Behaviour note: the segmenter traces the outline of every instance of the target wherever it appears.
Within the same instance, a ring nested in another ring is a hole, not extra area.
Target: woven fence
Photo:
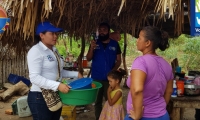
[[[28,68],[27,64],[26,53],[22,54],[24,55],[16,56],[15,58],[11,59],[9,59],[5,57],[6,58],[1,58],[0,63],[0,83],[3,83],[8,82],[9,73],[10,74],[15,74],[19,76],[24,76],[24,77],[29,79],[28,74]]]

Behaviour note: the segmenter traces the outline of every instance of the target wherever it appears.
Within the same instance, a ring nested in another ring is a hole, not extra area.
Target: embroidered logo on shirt
[[[47,57],[49,61],[54,61],[53,57],[50,55],[47,56]]]
[[[110,46],[109,49],[115,51],[117,49],[114,47]]]
[[[99,45],[98,47],[97,45],[95,49],[100,49]]]

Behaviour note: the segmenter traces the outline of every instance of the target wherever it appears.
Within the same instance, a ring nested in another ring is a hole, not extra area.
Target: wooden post
[[[184,114],[185,108],[180,108],[180,120],[183,120],[183,116]]]
[[[3,60],[0,59],[0,77],[1,83],[3,86],[4,81],[3,76]],[[0,50],[0,52],[1,52],[1,51]]]
[[[78,70],[83,76],[83,68],[82,63],[82,59],[84,55],[85,47],[85,39],[84,34],[81,39],[81,51],[78,58]]]
[[[180,108],[178,108],[174,107],[172,113],[172,117],[171,115],[172,120],[181,120],[180,117]]]
[[[2,69],[3,67],[2,71],[3,69],[3,75],[2,73],[3,79],[5,82],[6,78],[7,75],[5,71],[7,69],[6,66],[6,60],[4,55],[3,57],[3,64]]]
[[[124,87],[127,87],[126,82],[128,74],[128,71],[126,63],[126,56],[127,42],[127,35],[125,31],[124,36],[124,49],[122,55],[123,66],[126,72],[126,75],[124,79],[125,79],[124,82]]]

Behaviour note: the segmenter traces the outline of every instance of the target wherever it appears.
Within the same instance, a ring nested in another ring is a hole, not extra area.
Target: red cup
[[[83,60],[83,65],[82,63],[83,67],[87,67],[87,60]]]

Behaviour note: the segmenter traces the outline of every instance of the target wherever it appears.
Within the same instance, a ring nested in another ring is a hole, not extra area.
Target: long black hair
[[[168,33],[162,30],[160,30],[156,27],[149,26],[145,27],[140,31],[144,31],[145,32],[145,36],[143,36],[147,39],[145,40],[149,40],[153,42],[153,48],[155,51],[158,47],[161,51],[165,51],[169,46],[169,40],[168,42],[169,38]]]
[[[120,83],[124,75],[126,75],[126,71],[120,68],[117,70],[113,70],[109,72],[107,76],[113,78],[115,80],[119,80],[119,84]]]

